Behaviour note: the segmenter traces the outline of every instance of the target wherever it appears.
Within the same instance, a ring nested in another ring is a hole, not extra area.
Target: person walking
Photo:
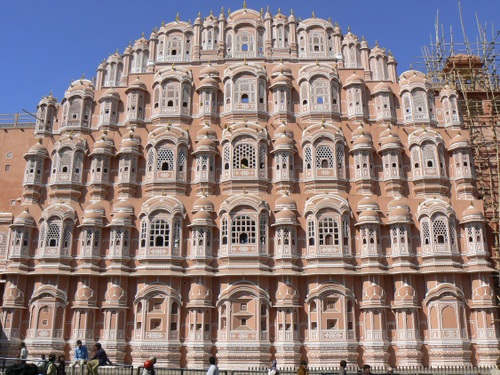
[[[205,375],[219,375],[219,370],[216,364],[216,358],[212,356],[209,360],[210,365],[207,371],[207,374]]]
[[[347,361],[343,360],[340,361],[340,366],[338,375],[345,375],[347,374],[346,369],[347,365]]]
[[[50,353],[48,358],[48,362],[45,369],[45,374],[48,375],[57,375],[57,367],[55,362],[56,360],[56,356],[54,353]]]
[[[88,374],[98,375],[98,367],[102,366],[111,365],[112,365],[111,361],[108,358],[106,353],[103,348],[102,350],[102,346],[99,342],[94,345],[94,355],[91,360],[87,363],[87,366]]]
[[[88,351],[86,346],[82,344],[82,340],[77,340],[75,349],[74,354],[74,359],[69,365],[70,370],[71,368],[71,375],[74,375],[75,370],[75,366],[82,367],[84,364],[88,359]]]
[[[308,372],[307,361],[303,360],[300,363],[300,365],[297,372],[297,375],[308,375]]]

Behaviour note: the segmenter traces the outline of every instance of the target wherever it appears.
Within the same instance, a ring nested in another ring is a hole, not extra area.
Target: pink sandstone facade
[[[32,357],[52,350],[70,352],[78,338],[90,347],[99,340],[114,362],[140,363],[153,354],[165,366],[205,367],[209,356],[216,353],[221,369],[264,365],[274,357],[281,366],[296,365],[302,357],[312,366],[338,363],[343,358],[352,363],[386,366],[495,365],[499,354],[492,264],[485,229],[482,202],[476,199],[474,170],[468,132],[463,128],[455,91],[448,87],[435,93],[422,73],[410,70],[398,76],[394,56],[321,18],[298,19],[294,16],[244,9],[196,19],[193,24],[176,19],[100,63],[94,82],[83,78],[72,83],[60,103],[50,94],[38,104],[36,131],[13,129],[0,133],[2,197],[0,204],[0,267],[3,283],[1,353],[14,354],[19,341],[25,341]]]

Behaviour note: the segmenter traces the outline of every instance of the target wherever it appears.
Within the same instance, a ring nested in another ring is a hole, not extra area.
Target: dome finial
[[[224,13],[224,8],[222,5],[220,13],[222,16]]]
[[[316,12],[312,11],[312,18],[316,18],[315,13]]]
[[[143,31],[141,37],[144,38],[145,37],[145,33]]]
[[[347,28],[348,32],[351,32],[351,29],[349,25]]]
[[[246,10],[247,8],[246,0],[244,0],[243,3],[243,9]]]
[[[180,18],[180,14],[178,13],[176,13],[175,21],[178,22],[179,22]]]

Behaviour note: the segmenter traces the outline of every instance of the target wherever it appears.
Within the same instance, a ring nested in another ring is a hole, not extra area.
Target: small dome
[[[204,195],[194,201],[193,206],[193,211],[198,211],[202,209],[209,212],[213,212],[214,211],[214,207],[213,203],[208,197]]]
[[[276,221],[287,220],[291,220],[295,221],[296,219],[296,215],[293,211],[286,207],[285,208],[276,214]]]
[[[405,284],[397,289],[395,293],[395,297],[394,304],[397,305],[415,306],[418,305],[418,301],[417,294],[414,288],[409,285]]]
[[[114,284],[113,284],[108,287],[108,289],[105,294],[105,302],[103,302],[103,305],[108,306],[126,306],[127,302],[127,296],[124,289],[118,285]]]
[[[294,143],[292,139],[291,139],[287,136],[281,136],[275,140],[274,144],[275,148],[277,146],[294,146]]]
[[[291,138],[293,138],[293,132],[290,130],[285,122],[282,122],[278,127],[275,132],[274,135],[275,138],[278,138],[278,135],[286,135]]]
[[[383,93],[390,93],[392,92],[391,85],[387,82],[379,82],[374,88],[372,92],[372,94]]]
[[[96,141],[93,146],[93,150],[92,154],[101,153],[111,153],[114,145],[114,141],[113,138],[106,134],[102,134]]]
[[[287,76],[283,74],[279,74],[273,81],[273,86],[276,85],[289,85],[291,84],[291,80]]]
[[[90,304],[88,303],[95,304],[96,300],[96,296],[93,290],[89,287],[85,285],[84,285],[77,289],[77,290],[75,294],[75,302],[85,303]]]
[[[204,146],[204,147],[208,147],[215,148],[216,146],[214,141],[210,138],[206,136],[203,137],[197,144],[197,148]]]
[[[454,137],[451,139],[450,144],[449,150],[452,150],[462,148],[470,148],[470,144],[469,139],[459,133]]]
[[[363,135],[368,134],[368,133],[361,124],[352,132],[352,139],[356,139],[358,137]]]
[[[205,126],[200,129],[197,134],[197,139],[204,138],[205,136],[214,140],[218,139],[217,138],[217,134],[216,131],[207,124],[205,124]]]
[[[140,139],[134,137],[134,133],[130,132],[129,136],[125,136],[122,140],[121,145],[120,144],[122,153],[125,149],[136,149],[140,144]]]
[[[372,284],[368,286],[363,290],[363,295],[362,299],[363,301],[363,305],[384,305],[385,303],[386,295],[385,297],[385,292],[379,285],[375,284]]]
[[[296,204],[295,200],[291,197],[289,195],[285,194],[277,199],[275,203],[276,210],[284,210],[282,209],[287,208],[290,210],[296,210]]]
[[[219,73],[217,69],[215,68],[209,63],[208,65],[200,70],[200,76],[215,77],[219,76]]]
[[[139,77],[135,77],[137,78],[130,84],[126,90],[126,92],[128,92],[132,90],[136,90],[147,91],[147,87],[145,83],[141,81]]]
[[[26,155],[35,155],[43,157],[47,157],[50,155],[49,154],[46,147],[41,143],[41,138],[36,144],[31,147]]]
[[[346,79],[344,87],[347,87],[354,84],[360,85],[364,84],[364,80],[360,77],[357,76],[356,73],[354,73]]]
[[[4,307],[9,306],[17,306],[24,307],[24,293],[15,285],[11,283],[10,284],[6,289],[5,289],[3,297],[3,301]]]
[[[495,293],[492,288],[488,285],[481,285],[480,287],[476,288],[472,291],[472,296],[473,304],[492,304],[494,300],[494,297]]]
[[[209,76],[205,77],[200,81],[200,87],[203,86],[205,87],[209,86],[218,88],[218,82],[213,77]]]
[[[470,205],[463,213],[463,218],[461,222],[461,223],[476,222],[484,222],[485,220],[483,212],[479,209],[473,206],[472,201]]]
[[[91,90],[95,90],[95,87],[91,80],[86,79],[82,78],[81,79],[73,81],[68,89],[70,91],[83,90],[87,90],[87,89]]]
[[[367,196],[365,197],[359,201],[358,206],[358,211],[361,211],[369,209],[375,210],[379,210],[379,207],[376,198],[372,196]]]
[[[120,96],[119,94],[115,89],[111,88],[109,88],[104,92],[99,101],[100,102],[104,99],[120,100]]]
[[[189,300],[187,304],[188,308],[189,307],[203,306],[208,307],[212,306],[212,293],[210,289],[206,286],[200,283],[192,283],[189,293]]]
[[[112,209],[114,213],[121,211],[122,211],[126,212],[130,214],[133,214],[134,210],[134,208],[130,201],[126,199],[123,199],[118,201],[113,205]]]
[[[389,211],[394,209],[398,207],[403,207],[410,211],[407,201],[405,198],[395,198],[388,203],[388,207],[387,205]]]
[[[281,63],[273,67],[272,72],[272,76],[277,75],[283,74],[284,75],[291,75],[292,73],[292,71],[289,65]]]
[[[362,146],[364,145],[368,147],[372,147],[373,145],[373,143],[371,137],[368,135],[362,135],[358,137],[353,141],[353,146]]]
[[[359,216],[358,224],[371,223],[380,223],[380,214],[376,211],[372,209],[365,209],[367,210],[362,211]]]
[[[294,286],[289,284],[290,283],[279,282],[275,295],[276,302],[276,306],[281,307],[295,307],[299,305],[299,295],[297,290]]]
[[[212,220],[212,217],[210,213],[202,208],[193,216],[193,222],[195,221],[199,221],[203,220],[210,221]]]
[[[33,216],[31,215],[27,209],[26,209],[18,215],[14,220],[14,225],[19,225],[24,226],[35,227],[36,222]]]

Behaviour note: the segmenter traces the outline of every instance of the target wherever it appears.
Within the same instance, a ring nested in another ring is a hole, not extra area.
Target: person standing
[[[24,360],[26,360],[29,354],[28,349],[27,351],[26,344],[23,342],[21,342],[20,346],[20,350],[19,359]],[[25,361],[21,361],[24,363],[25,363]]]
[[[209,360],[210,365],[207,371],[207,374],[205,375],[219,375],[219,370],[217,366],[216,365],[216,358],[212,356]]]
[[[348,374],[346,372],[347,362],[345,360],[341,360],[340,362],[339,375],[344,375]]]
[[[66,364],[65,357],[64,355],[60,355],[58,358],[58,364],[57,371],[58,375],[66,375]]]
[[[94,355],[91,360],[87,363],[87,367],[88,371],[89,374],[98,375],[98,367],[102,366],[111,365],[112,365],[111,361],[108,358],[106,353],[103,348],[102,350],[102,346],[99,342],[94,345]]]
[[[88,359],[88,351],[86,346],[82,344],[82,340],[77,340],[75,349],[74,354],[74,359],[69,365],[70,370],[71,368],[71,374],[74,375],[75,367],[75,366],[82,367],[84,364]]]
[[[308,375],[308,372],[307,361],[304,360],[300,362],[300,365],[297,372],[297,375]]]
[[[268,375],[279,375],[279,372],[277,368],[277,361],[275,360],[273,360],[268,370]]]

